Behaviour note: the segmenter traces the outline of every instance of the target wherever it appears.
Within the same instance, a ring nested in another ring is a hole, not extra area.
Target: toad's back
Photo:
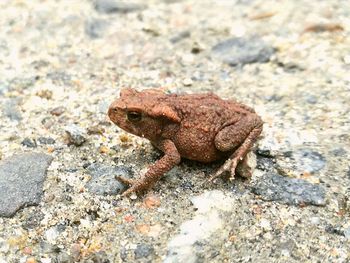
[[[215,145],[215,137],[218,132],[226,126],[234,123],[247,114],[254,112],[251,108],[234,101],[224,100],[213,94],[195,94],[191,95],[168,95],[161,100],[174,109],[180,117],[181,121],[175,133],[172,126],[165,127],[163,136],[170,139],[174,142],[182,157],[203,162],[209,162],[217,160],[230,153],[224,153],[218,150]]]

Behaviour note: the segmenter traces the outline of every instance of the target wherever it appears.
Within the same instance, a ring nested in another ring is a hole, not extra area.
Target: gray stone
[[[153,246],[143,243],[145,244],[138,244],[134,252],[135,256],[135,259],[145,258],[152,254],[154,250]]]
[[[105,101],[101,101],[98,105],[98,112],[104,114],[106,114],[110,105],[110,101],[103,100]]]
[[[350,227],[348,227],[344,229],[344,235],[346,239],[350,240]]]
[[[43,192],[43,183],[46,177],[46,172],[48,167],[52,160],[50,155],[39,153],[25,153],[21,154],[15,155],[4,160],[0,163],[0,216],[9,217],[13,216],[21,207],[32,205],[36,205],[40,202]]]
[[[37,144],[35,140],[34,139],[26,138],[20,143],[23,145],[30,148],[36,148],[37,146]]]
[[[38,77],[36,76],[31,76],[29,77],[16,77],[10,80],[9,83],[8,90],[11,91],[18,90],[16,91],[21,91],[27,89],[31,87],[35,84],[38,79]]]
[[[190,37],[191,36],[191,32],[189,30],[186,30],[179,32],[170,38],[170,42],[174,44],[182,40]]]
[[[51,79],[54,84],[61,85],[67,85],[67,86],[71,85],[71,75],[63,71],[52,71],[54,72],[50,72],[47,74],[47,78]]]
[[[127,13],[142,10],[147,7],[146,6],[142,4],[127,1],[107,0],[96,0],[94,6],[96,10],[100,13],[110,14],[113,13]]]
[[[109,25],[107,21],[100,19],[90,19],[92,20],[88,20],[85,24],[85,32],[89,37],[93,39],[97,38],[101,38],[104,34],[108,26]]]
[[[0,96],[4,94],[7,90],[7,85],[5,83],[0,81]]]
[[[23,118],[22,117],[20,110],[18,108],[19,99],[13,98],[6,100],[3,105],[2,109],[4,116],[8,117],[11,120],[15,121],[19,121]]]
[[[268,173],[261,178],[252,188],[252,192],[256,194],[261,196],[263,200],[270,201],[275,201],[286,204],[293,205],[310,205],[323,206],[326,204],[325,195],[325,190],[321,186],[313,184],[301,179],[284,177],[277,174],[272,173]]]
[[[268,62],[275,51],[275,49],[267,44],[262,40],[257,37],[248,37],[244,38],[232,38],[217,44],[212,49],[212,53],[213,57],[219,59],[228,64],[232,66],[241,65],[252,63],[263,63]]]
[[[277,168],[280,174],[284,175],[293,174],[296,176],[306,173],[310,173],[313,174],[320,171],[325,167],[326,161],[325,157],[320,153],[311,149],[304,148],[302,149],[298,149],[293,151],[285,152],[281,155],[276,157],[277,164]]]
[[[38,140],[39,143],[42,144],[48,144],[52,145],[50,144],[55,144],[56,141],[52,138],[50,137],[39,137]]]
[[[76,125],[72,124],[73,125],[66,126],[65,129],[66,135],[67,133],[68,144],[73,144],[76,146],[81,146],[86,140],[86,135],[87,137],[86,131],[82,128]]]
[[[94,163],[87,167],[88,171],[93,178],[86,184],[86,188],[91,192],[98,195],[114,195],[119,194],[127,188],[114,177],[119,176],[129,178],[133,172],[127,167],[123,166],[109,166],[99,163]]]

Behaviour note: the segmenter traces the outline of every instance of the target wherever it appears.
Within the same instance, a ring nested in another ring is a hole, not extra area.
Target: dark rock
[[[38,140],[39,143],[42,144],[55,144],[55,140],[53,138],[47,137],[39,137]]]
[[[268,173],[262,177],[256,185],[252,186],[252,192],[256,194],[261,196],[263,200],[270,201],[275,201],[286,204],[293,205],[312,205],[323,206],[326,204],[325,195],[325,190],[321,186],[313,184],[301,179],[292,178],[288,178],[272,173]]]
[[[37,147],[37,143],[36,143],[35,139],[26,138],[20,143],[23,145],[30,148],[35,148]]]
[[[12,98],[5,101],[2,108],[4,116],[8,117],[9,119],[14,121],[18,121],[22,120],[22,116],[20,110],[18,109],[19,99]]]
[[[76,146],[81,146],[86,140],[86,131],[82,128],[76,125],[72,124],[73,125],[66,126],[65,131],[67,135],[67,142],[69,145],[72,144]]]
[[[30,214],[29,215],[25,220],[22,225],[24,229],[28,230],[33,229],[39,226],[41,221],[43,220],[45,215],[39,210],[35,210],[37,211],[34,211]]]
[[[184,190],[191,190],[195,187],[194,186],[190,181],[186,181],[182,183],[181,182],[180,187]]]
[[[144,244],[138,244],[134,252],[135,258],[136,259],[145,258],[149,256],[149,255],[153,253],[154,249],[151,245],[143,243]]]
[[[341,236],[345,236],[344,232],[344,228],[343,230],[340,226],[327,225],[325,228],[325,231],[328,233],[337,235]]]
[[[48,155],[40,153],[26,153],[24,154],[18,154],[4,160],[0,163],[0,216],[9,217],[13,216],[16,212],[18,210],[24,206],[36,205],[40,202],[43,192],[43,183],[46,177],[46,172],[48,167],[52,160],[52,157]]]
[[[65,169],[65,172],[70,173],[74,173],[78,171],[78,169],[76,168],[69,168]]]
[[[232,66],[241,65],[252,63],[263,63],[268,62],[275,51],[275,49],[267,44],[262,40],[256,37],[248,37],[246,38],[232,38],[222,42],[216,45],[212,48],[212,53],[213,57],[217,58],[228,64]]]
[[[110,14],[113,13],[126,13],[133,12],[145,9],[147,7],[146,6],[142,4],[134,3],[128,1],[108,0],[96,0],[94,4],[95,9],[100,13]]]
[[[172,37],[170,38],[170,42],[174,44],[182,40],[191,36],[191,32],[188,30],[184,30],[186,31],[182,31],[178,33]]]
[[[280,173],[284,175],[292,174],[299,175],[307,173],[311,173],[312,174],[317,172],[321,170],[325,167],[326,161],[325,157],[321,154],[311,149],[303,148],[304,149],[299,149],[292,151],[284,152],[282,156],[278,156],[276,159],[277,163],[277,168]]]
[[[270,102],[277,102],[282,100],[283,96],[278,95],[274,94],[270,95],[264,96],[264,99]]]
[[[93,39],[97,38],[101,38],[104,34],[108,26],[109,25],[107,21],[100,19],[91,19],[85,23],[85,32],[89,37]]]
[[[130,168],[123,166],[109,166],[99,163],[95,163],[88,166],[87,169],[90,174],[93,178],[86,184],[86,188],[91,192],[95,194],[102,195],[113,195],[120,194],[126,187],[114,177],[119,176],[130,178],[132,174]]]
[[[275,160],[274,158],[261,156],[258,155],[257,158],[257,164],[256,168],[265,171],[270,171],[274,168],[275,164]]]
[[[278,61],[277,64],[278,66],[283,68],[286,71],[284,72],[294,73],[299,71],[303,71],[306,69],[301,66],[293,62],[289,62],[285,63],[281,61]]]

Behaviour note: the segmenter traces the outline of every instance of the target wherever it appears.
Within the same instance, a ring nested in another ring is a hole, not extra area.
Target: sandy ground
[[[0,105],[2,109],[0,127],[0,190],[5,193],[4,185],[23,187],[21,196],[0,201],[0,208],[6,209],[18,198],[29,199],[34,190],[25,184],[17,185],[6,174],[19,168],[11,160],[25,163],[25,159],[12,159],[19,153],[45,153],[53,158],[47,172],[39,181],[31,181],[38,187],[39,200],[37,205],[25,207],[12,215],[0,217],[0,262],[272,262],[350,262],[350,256],[350,168],[349,164],[350,146],[350,2],[346,0],[315,1],[271,0],[166,1],[156,0],[139,2],[58,0],[1,0],[0,6]],[[145,172],[148,166],[161,156],[146,140],[127,134],[111,124],[106,115],[107,108],[122,87],[147,88],[161,87],[171,92],[214,92],[224,98],[234,98],[255,108],[265,122],[263,134],[255,150],[258,164],[251,181],[240,179],[233,183],[220,180],[215,184],[202,186],[203,182],[218,166],[184,161],[165,176],[152,191],[141,197],[120,198],[119,192],[124,187],[114,181],[115,173],[135,177]],[[67,131],[77,134],[70,145]],[[29,177],[37,161],[26,171]]]

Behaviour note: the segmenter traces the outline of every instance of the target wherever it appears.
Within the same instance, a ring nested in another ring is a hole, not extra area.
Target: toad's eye
[[[141,120],[142,116],[140,112],[132,111],[128,112],[127,113],[127,119],[131,122],[137,122]]]

